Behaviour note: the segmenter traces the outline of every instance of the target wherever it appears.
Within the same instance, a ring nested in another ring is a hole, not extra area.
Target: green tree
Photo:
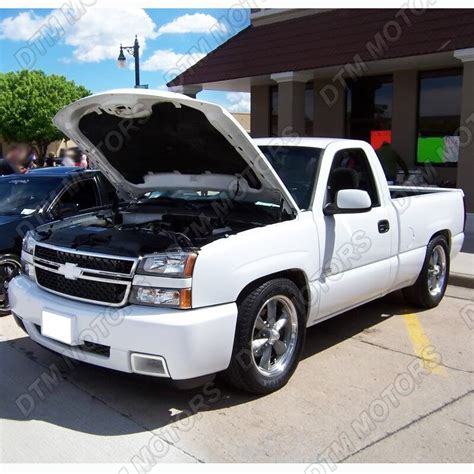
[[[85,96],[90,95],[90,91],[59,75],[47,75],[42,71],[33,71],[23,70],[18,72],[0,73],[0,137],[9,142],[24,142],[33,145],[43,157],[46,153],[47,146],[53,141],[65,138],[63,134],[53,125],[52,120],[55,114],[66,105]]]

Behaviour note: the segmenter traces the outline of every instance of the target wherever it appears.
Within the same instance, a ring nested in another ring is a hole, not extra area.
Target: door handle
[[[387,233],[390,229],[390,224],[388,220],[382,220],[378,222],[378,229],[379,233]]]

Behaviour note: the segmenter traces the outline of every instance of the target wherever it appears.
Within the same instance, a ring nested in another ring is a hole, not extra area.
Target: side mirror
[[[336,203],[329,204],[325,207],[324,212],[325,215],[330,215],[348,213],[359,213],[371,211],[372,205],[369,194],[365,191],[356,189],[346,189],[337,192],[336,197]]]

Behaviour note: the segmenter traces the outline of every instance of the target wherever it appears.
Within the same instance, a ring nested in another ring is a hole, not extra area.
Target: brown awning
[[[260,26],[249,26],[210,53],[200,61],[170,82],[168,86],[199,84],[281,72],[307,70],[353,63],[355,57],[367,61],[405,57],[474,47],[474,9],[425,10],[415,13],[411,10],[355,9],[346,9],[326,12]]]

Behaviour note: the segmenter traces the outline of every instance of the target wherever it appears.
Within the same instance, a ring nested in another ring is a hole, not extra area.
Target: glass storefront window
[[[304,103],[305,125],[305,136],[313,137],[314,133],[313,129],[314,119],[314,84],[315,83],[311,82],[307,84],[305,91]]]
[[[453,165],[458,162],[459,150],[459,135],[461,108],[462,82],[462,70],[449,70],[421,73],[419,79],[419,98],[417,156],[417,164]]]
[[[270,136],[278,136],[278,86],[271,86],[270,89]]]
[[[385,142],[391,143],[392,112],[393,92],[393,80],[392,76],[368,76],[355,80],[347,81],[348,86],[346,100],[346,136],[349,138],[363,140],[371,143],[376,150]]]

